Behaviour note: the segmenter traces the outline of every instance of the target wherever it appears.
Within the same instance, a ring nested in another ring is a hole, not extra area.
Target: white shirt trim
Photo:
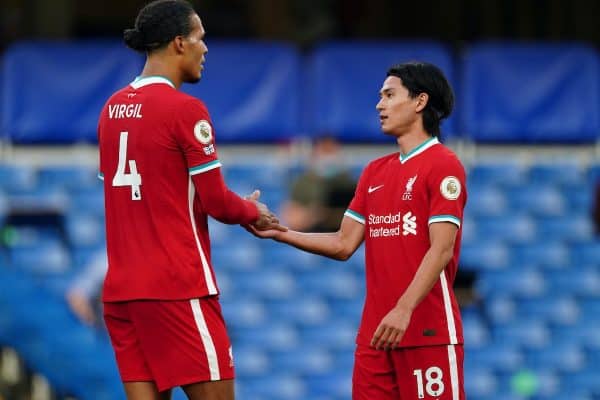
[[[147,77],[136,78],[132,83],[131,81],[130,86],[136,89],[152,84],[157,84],[159,83],[166,84],[174,88],[175,88],[174,84],[168,79],[161,76],[151,76]]]
[[[405,155],[401,154],[399,156],[400,162],[403,164],[412,158],[422,153],[431,147],[435,145],[440,143],[437,137],[432,137],[419,145],[413,149]]]

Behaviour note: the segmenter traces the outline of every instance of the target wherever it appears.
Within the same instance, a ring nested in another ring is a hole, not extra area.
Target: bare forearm
[[[346,249],[338,231],[333,233],[304,233],[290,230],[279,234],[276,238],[277,241],[291,245],[301,250],[339,260],[345,260],[349,258],[352,253]]]
[[[440,275],[452,257],[452,250],[438,250],[431,247],[424,257],[412,281],[404,293],[398,301],[397,305],[403,308],[413,310],[426,296],[440,277]]]

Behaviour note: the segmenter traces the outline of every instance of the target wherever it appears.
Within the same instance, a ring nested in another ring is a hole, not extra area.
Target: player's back
[[[188,124],[193,132],[193,123],[188,121],[189,107],[195,107],[195,116],[202,112],[209,119],[204,107],[199,101],[176,90],[165,78],[144,78],[142,84],[133,83],[114,94],[107,102],[100,116],[98,135],[100,154],[100,172],[104,179],[107,244],[109,267],[103,294],[104,301],[116,301],[153,298],[160,299],[192,298],[216,293],[212,271],[208,263],[209,244],[206,226],[206,217],[195,198],[193,184],[188,173],[185,144],[179,137]]]

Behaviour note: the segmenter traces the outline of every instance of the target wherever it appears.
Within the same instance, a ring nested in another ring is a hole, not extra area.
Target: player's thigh
[[[399,393],[394,368],[389,352],[381,350],[376,350],[368,346],[357,345],[355,352],[355,356],[352,383],[352,400],[370,400],[374,399],[383,400],[399,400]]]
[[[203,382],[182,386],[182,388],[188,397],[189,400],[234,400],[234,382],[233,378],[228,380],[224,380],[211,382]]]
[[[441,345],[439,346],[432,346],[402,349],[393,353],[393,359],[396,371],[396,378],[402,400],[414,399],[465,400],[463,380],[463,365],[464,353],[462,345]]]
[[[154,382],[125,382],[124,386],[127,398],[127,400],[171,400],[171,389],[163,392],[158,392],[157,388]]]
[[[135,317],[136,327],[140,333],[140,342],[157,387],[160,391],[179,386],[183,386],[195,383],[233,379],[234,371],[231,346],[222,315],[220,306],[216,297],[209,297],[199,299],[168,301],[154,301],[136,302],[132,313]]]

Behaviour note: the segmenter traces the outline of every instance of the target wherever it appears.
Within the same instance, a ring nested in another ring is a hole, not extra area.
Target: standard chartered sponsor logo
[[[417,224],[416,217],[410,212],[403,215],[399,212],[397,213],[391,213],[383,215],[378,215],[370,214],[368,218],[368,222],[370,226],[369,231],[369,235],[373,238],[397,236],[403,235],[406,236],[410,234],[416,235]]]
[[[403,235],[406,236],[410,234],[416,235],[416,226],[417,228],[416,220],[416,216],[415,216],[411,214],[413,213],[409,212],[404,215],[403,220]]]

